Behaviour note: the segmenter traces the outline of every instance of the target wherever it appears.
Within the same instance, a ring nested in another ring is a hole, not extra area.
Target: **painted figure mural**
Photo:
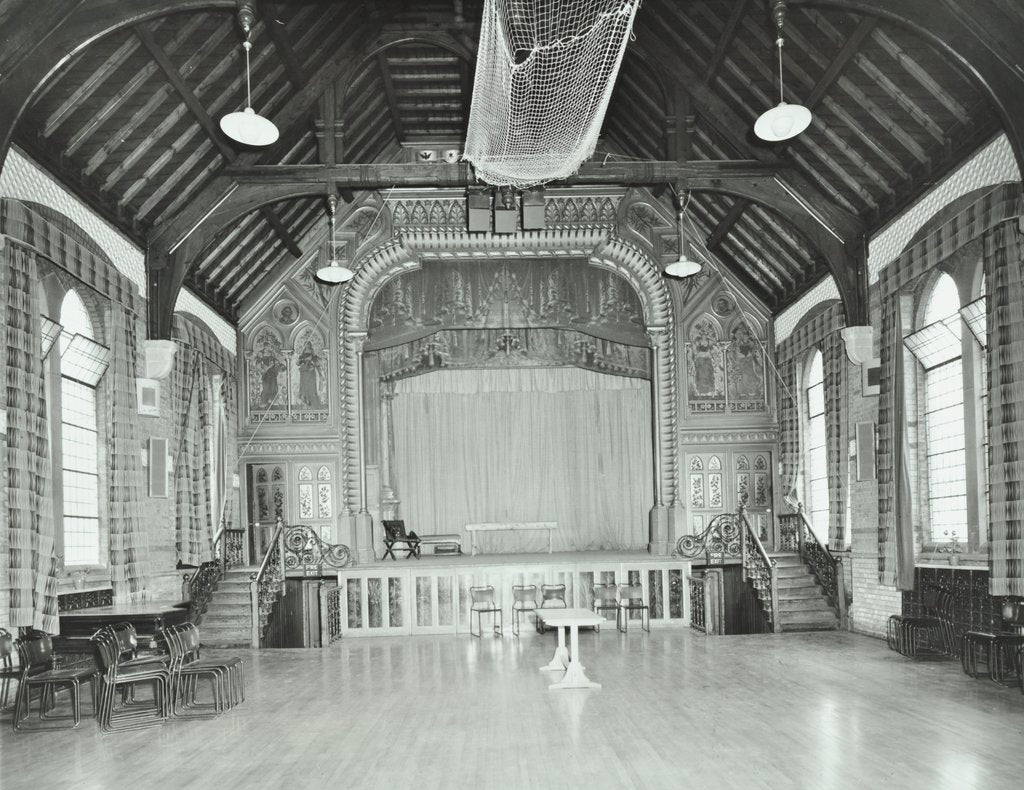
[[[323,338],[316,330],[307,327],[296,336],[295,351],[293,358],[294,371],[292,379],[292,410],[322,411],[327,409],[327,369],[328,361]]]
[[[729,401],[764,401],[764,371],[760,345],[757,339],[752,333],[746,323],[739,323],[730,332],[730,344],[727,356],[728,360]]]
[[[288,405],[285,387],[287,375],[287,368],[280,338],[271,329],[264,329],[259,332],[254,340],[249,362],[249,403],[251,411],[262,410],[286,410]]]
[[[691,409],[695,411],[718,410],[717,403],[724,401],[725,393],[725,378],[721,344],[717,327],[709,319],[701,318],[690,329],[690,340],[687,345],[688,393]]]

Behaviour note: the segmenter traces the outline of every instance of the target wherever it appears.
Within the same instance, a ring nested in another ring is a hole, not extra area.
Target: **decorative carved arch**
[[[341,295],[339,306],[341,474],[344,507],[350,513],[365,509],[365,484],[361,476],[362,452],[360,447],[362,350],[368,331],[370,306],[387,281],[406,271],[418,269],[424,259],[516,257],[533,258],[558,257],[586,257],[592,265],[609,269],[624,278],[639,296],[652,352],[652,415],[655,431],[655,507],[676,503],[678,474],[676,366],[671,295],[656,260],[632,244],[613,236],[607,227],[580,227],[521,232],[509,237],[441,230],[403,232],[401,241],[390,240],[365,253],[354,266],[357,273]]]

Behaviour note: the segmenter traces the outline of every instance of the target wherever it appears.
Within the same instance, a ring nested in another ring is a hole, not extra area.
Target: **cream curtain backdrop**
[[[601,374],[574,368],[536,368],[441,371],[397,381],[394,414],[396,488],[406,526],[418,533],[463,532],[465,549],[470,543],[465,523],[558,521],[553,537],[555,551],[647,548],[648,515],[653,503],[650,385],[646,380]],[[547,531],[514,532],[477,533],[477,544],[485,553],[547,551]]]

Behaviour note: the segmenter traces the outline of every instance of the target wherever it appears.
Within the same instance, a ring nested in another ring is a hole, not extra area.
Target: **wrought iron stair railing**
[[[781,550],[797,552],[803,561],[812,572],[838,616],[840,621],[840,627],[845,628],[847,624],[847,608],[844,571],[841,559],[832,554],[828,546],[817,537],[800,506],[796,512],[779,515],[780,545]]]
[[[741,505],[735,518],[740,522],[741,549],[744,581],[750,581],[762,606],[770,631],[777,633],[781,632],[781,621],[779,617],[777,565],[769,556],[756,532],[745,517],[744,509]]]
[[[338,571],[354,562],[350,548],[342,544],[325,543],[313,528],[305,525],[286,526],[279,517],[274,532],[258,570],[251,575],[250,590],[252,613],[252,647],[267,646],[268,628],[276,602],[285,593],[285,579],[295,577],[321,578],[325,572]],[[324,626],[322,621],[322,639],[324,644],[336,637],[330,634],[331,626]]]
[[[194,623],[200,623],[219,582],[229,568],[240,566],[244,563],[245,530],[228,529],[222,522],[213,539],[214,551],[214,559],[203,563],[190,575],[186,575],[184,579],[189,605],[189,619]]]
[[[760,603],[770,631],[778,632],[780,628],[778,613],[777,564],[769,557],[760,539],[747,519],[741,506],[736,514],[727,513],[716,516],[699,535],[685,535],[678,540],[673,556],[695,559],[703,556],[710,565],[739,560],[743,568],[743,580],[750,582]],[[693,613],[693,599],[691,594],[691,622]]]

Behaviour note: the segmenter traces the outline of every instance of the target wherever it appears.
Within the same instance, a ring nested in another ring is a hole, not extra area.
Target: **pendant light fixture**
[[[811,111],[802,105],[788,104],[784,101],[783,87],[782,56],[784,42],[783,29],[786,7],[784,0],[776,0],[773,7],[772,16],[775,21],[777,34],[776,43],[778,53],[779,73],[779,88],[780,100],[779,104],[760,115],[753,126],[756,137],[769,142],[776,142],[790,139],[798,135],[808,127],[812,119]]]
[[[230,113],[221,118],[220,126],[225,135],[236,142],[246,145],[259,147],[270,145],[277,141],[279,134],[277,127],[269,120],[256,113],[252,108],[250,78],[250,51],[252,47],[250,36],[255,17],[251,5],[245,4],[239,9],[238,20],[245,36],[242,46],[245,53],[246,71],[246,106],[243,110]]]
[[[702,264],[689,258],[687,254],[688,245],[684,228],[684,214],[689,201],[689,193],[687,193],[686,201],[681,203],[677,217],[679,237],[679,258],[666,266],[664,270],[665,274],[675,278],[685,278],[699,273],[702,269]]]
[[[335,236],[335,217],[338,199],[336,195],[332,194],[327,197],[327,205],[329,229],[330,259],[326,265],[319,268],[316,273],[317,280],[332,285],[346,283],[353,278],[355,273],[337,260],[337,248]]]

